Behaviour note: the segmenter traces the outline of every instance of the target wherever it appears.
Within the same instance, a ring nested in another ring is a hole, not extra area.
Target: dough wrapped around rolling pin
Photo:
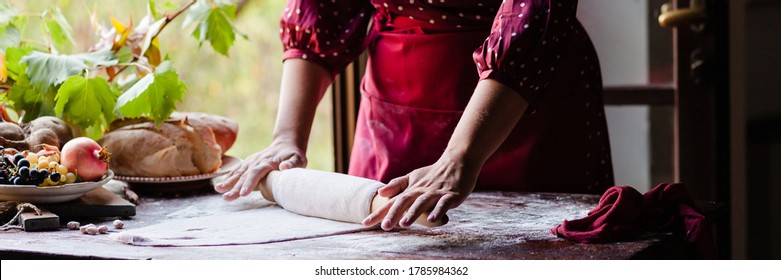
[[[298,168],[281,171],[272,171],[260,182],[259,187],[263,197],[276,203],[288,211],[303,215],[353,223],[360,223],[373,211],[388,203],[388,199],[377,195],[377,190],[384,185],[382,182],[338,173]],[[423,213],[415,222],[427,226],[440,226],[448,222],[447,215],[437,222],[429,222],[426,218],[429,213]]]

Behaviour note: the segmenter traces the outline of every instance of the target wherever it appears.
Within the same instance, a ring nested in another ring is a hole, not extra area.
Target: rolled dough
[[[283,171],[271,171],[258,186],[262,195],[268,200],[276,202],[286,210],[303,215],[353,223],[360,223],[372,212],[386,205],[390,199],[377,195],[377,190],[385,185],[381,182],[354,176],[338,173],[296,168]],[[415,219],[415,223],[429,227],[441,226],[447,223],[449,219],[446,215],[433,222],[426,220],[431,212],[425,211]]]
[[[372,202],[377,193],[377,189],[385,185],[381,182],[363,178],[338,173],[298,168],[270,173],[265,182],[266,187],[270,187],[273,198],[265,197],[275,201],[286,210],[303,215],[359,224],[370,214]]]

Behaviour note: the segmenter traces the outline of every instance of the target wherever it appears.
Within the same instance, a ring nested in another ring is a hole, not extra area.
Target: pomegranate
[[[61,164],[65,166],[74,173],[80,177],[83,181],[98,181],[107,173],[108,167],[108,161],[110,154],[94,140],[86,137],[78,137],[66,142],[62,149],[61,156]]]

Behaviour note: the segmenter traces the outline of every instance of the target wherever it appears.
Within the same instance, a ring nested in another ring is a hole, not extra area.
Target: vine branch
[[[243,11],[247,4],[248,4],[249,0],[241,0],[236,6],[236,16],[237,16]]]
[[[197,0],[191,0],[191,1],[184,5],[178,10],[173,14],[166,14],[165,16],[165,20],[155,35],[153,35],[152,39],[155,39],[166,26],[177,17],[197,2]]]

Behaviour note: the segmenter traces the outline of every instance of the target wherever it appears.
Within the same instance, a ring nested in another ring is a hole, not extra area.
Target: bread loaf
[[[189,123],[190,124],[195,127],[202,127],[206,126],[212,129],[215,135],[216,142],[220,145],[223,154],[227,152],[232,146],[236,140],[238,131],[238,125],[235,121],[223,116],[197,112],[175,112],[170,116],[169,120],[175,121],[187,118]]]
[[[213,130],[207,125],[195,125],[185,116],[179,120],[170,120],[158,126],[151,122],[143,122],[126,125],[115,129],[102,137],[98,141],[102,146],[106,146],[112,153],[111,168],[117,175],[147,177],[171,177],[203,174],[215,172],[221,165],[222,148],[217,142]]]

